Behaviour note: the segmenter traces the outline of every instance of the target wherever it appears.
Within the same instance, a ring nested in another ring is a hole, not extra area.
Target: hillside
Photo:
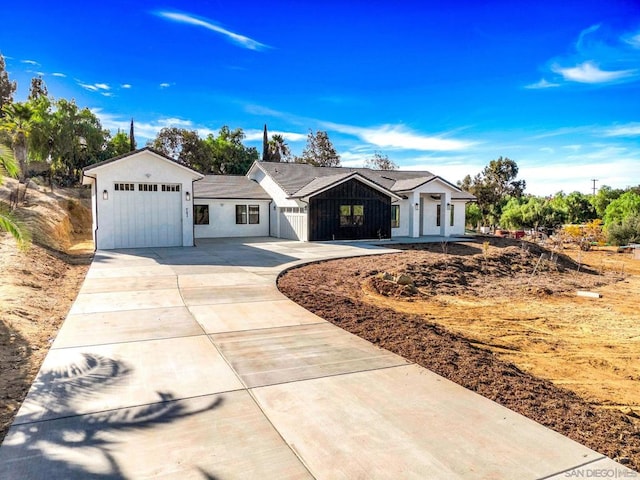
[[[77,189],[54,191],[30,184],[24,203],[14,212],[31,234],[34,241],[25,252],[18,249],[14,240],[4,232],[0,233],[0,333],[0,440],[4,437],[44,358],[81,285],[92,257],[93,249],[91,238],[91,218],[88,199],[82,197],[88,192]],[[4,185],[0,185],[0,198],[7,201],[18,183],[10,179],[5,179]]]

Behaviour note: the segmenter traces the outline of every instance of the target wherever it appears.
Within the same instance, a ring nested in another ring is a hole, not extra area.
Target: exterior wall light
[[[185,197],[186,195],[186,200],[188,203],[191,199],[191,195],[190,192],[187,191]]]
[[[449,210],[451,209],[451,204],[449,203],[446,204],[446,209]]]
[[[419,210],[420,206],[419,203],[415,203],[415,210]]]
[[[103,200],[108,200],[108,192],[105,188],[105,190],[103,190],[102,195]]]

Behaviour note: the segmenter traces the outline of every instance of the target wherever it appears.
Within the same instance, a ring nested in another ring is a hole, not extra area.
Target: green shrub
[[[630,243],[640,243],[640,214],[627,217],[621,224],[615,224],[607,226],[609,244],[617,245],[626,245]]]

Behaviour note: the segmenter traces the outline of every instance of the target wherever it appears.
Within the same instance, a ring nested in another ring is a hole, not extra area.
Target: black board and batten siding
[[[309,241],[391,238],[391,197],[355,179],[351,179],[333,188],[314,196],[310,199],[308,212],[309,230]],[[351,206],[352,222],[344,214],[341,219],[341,206],[343,215],[346,211],[346,206]]]

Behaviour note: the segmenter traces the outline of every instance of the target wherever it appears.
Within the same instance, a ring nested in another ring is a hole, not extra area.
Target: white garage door
[[[130,248],[176,246],[182,246],[182,225],[180,184],[151,184],[119,182],[114,185],[114,248]]]

